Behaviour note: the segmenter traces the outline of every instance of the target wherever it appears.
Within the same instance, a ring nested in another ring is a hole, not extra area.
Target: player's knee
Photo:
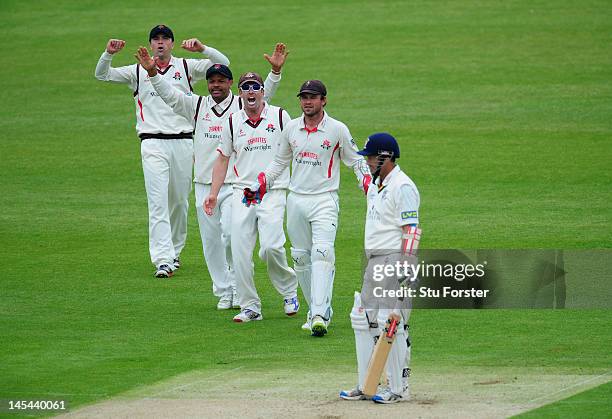
[[[273,259],[278,256],[281,256],[284,250],[283,248],[278,248],[267,246],[262,246],[259,251],[259,255],[260,259],[261,259],[267,263],[268,263],[270,259]]]
[[[321,243],[317,243],[313,245],[311,256],[312,262],[326,262],[334,264],[335,262],[335,253],[333,244]]]
[[[291,249],[291,256],[293,260],[295,268],[305,268],[311,264],[311,258],[310,251],[303,249],[292,248]]]

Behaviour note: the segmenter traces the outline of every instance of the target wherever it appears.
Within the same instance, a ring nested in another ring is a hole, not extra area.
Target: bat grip
[[[392,338],[396,332],[397,326],[397,320],[393,319],[390,323],[389,327],[387,328],[387,332],[386,334],[387,338]]]

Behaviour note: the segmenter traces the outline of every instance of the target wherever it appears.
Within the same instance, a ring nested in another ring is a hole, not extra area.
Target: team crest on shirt
[[[270,132],[274,132],[276,129],[272,123],[271,123],[267,125],[266,131]]]
[[[243,132],[243,128],[242,130],[241,128],[238,135],[239,137],[244,136],[246,135],[244,131]]]
[[[331,148],[331,144],[329,140],[325,139],[321,145],[322,148],[326,150],[330,149]]]
[[[178,71],[176,71],[173,77],[173,79],[178,80],[176,81],[181,80],[182,77],[180,72]]]
[[[209,114],[208,112],[204,115],[203,120],[206,121],[210,122],[211,120],[210,112]]]

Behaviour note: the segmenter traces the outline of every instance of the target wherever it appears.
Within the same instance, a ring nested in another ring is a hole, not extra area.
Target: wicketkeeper
[[[367,212],[365,230],[365,245],[367,261],[363,287],[361,294],[356,292],[354,304],[350,317],[355,336],[358,373],[358,384],[355,389],[340,392],[340,397],[346,400],[365,400],[364,382],[375,343],[388,320],[395,319],[398,323],[396,335],[387,359],[386,372],[388,387],[379,387],[377,394],[371,399],[378,403],[395,403],[408,397],[408,384],[410,352],[410,345],[408,333],[408,321],[410,313],[409,302],[401,303],[373,298],[372,293],[373,286],[385,283],[400,283],[406,285],[415,279],[411,273],[403,277],[404,272],[382,282],[374,279],[374,275],[381,272],[381,267],[389,265],[396,266],[396,262],[407,262],[407,266],[413,266],[416,262],[416,253],[419,243],[421,231],[418,227],[419,192],[413,181],[395,163],[400,154],[399,146],[394,137],[386,133],[377,133],[369,137],[363,150],[358,153],[365,156],[373,178],[373,183],[367,194]]]

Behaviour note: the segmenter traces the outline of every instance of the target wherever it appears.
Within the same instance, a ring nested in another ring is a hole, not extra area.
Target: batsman
[[[422,232],[418,226],[419,192],[413,181],[401,170],[396,161],[400,156],[399,146],[395,138],[387,133],[376,133],[368,137],[364,149],[358,152],[365,157],[373,179],[367,194],[367,211],[365,227],[365,245],[367,262],[361,294],[356,291],[354,305],[350,315],[355,337],[358,373],[358,384],[353,390],[340,391],[340,398],[347,400],[363,400],[370,399],[377,403],[395,403],[409,398],[408,386],[410,351],[410,343],[408,333],[408,322],[411,308],[409,299],[375,298],[373,288],[392,285],[404,287],[416,281],[412,269],[405,269],[400,272],[382,269],[389,266],[397,266],[397,262],[408,267],[417,265],[416,254]],[[382,271],[389,277],[383,282],[380,277]]]

